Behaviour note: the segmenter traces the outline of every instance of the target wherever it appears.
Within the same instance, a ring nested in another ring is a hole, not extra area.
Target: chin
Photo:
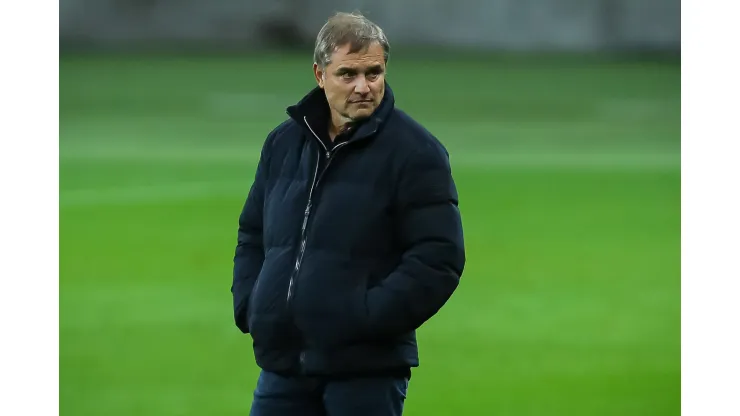
[[[352,117],[355,120],[361,120],[370,117],[373,112],[376,108],[368,108],[368,109],[355,112]]]

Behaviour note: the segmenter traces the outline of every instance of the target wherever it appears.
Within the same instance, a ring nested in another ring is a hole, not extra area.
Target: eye
[[[367,78],[371,80],[375,80],[379,77],[379,73],[377,73],[373,72],[368,74]]]
[[[342,74],[341,73],[341,78],[345,79],[346,80],[352,79],[354,76],[355,75],[347,72],[346,72]]]

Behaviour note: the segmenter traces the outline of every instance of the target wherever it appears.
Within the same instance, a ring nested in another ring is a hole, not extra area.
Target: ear
[[[325,78],[324,80],[325,73],[318,65],[317,63],[314,63],[313,66],[314,75],[317,83],[319,87],[323,89],[324,88],[324,84]]]

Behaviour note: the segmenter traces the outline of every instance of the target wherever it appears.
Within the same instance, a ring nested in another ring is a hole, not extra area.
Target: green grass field
[[[565,59],[505,61],[473,56],[436,62],[431,58],[393,56],[388,76],[399,106],[423,123],[448,146],[460,194],[469,261],[460,288],[443,311],[418,332],[422,366],[414,372],[407,403],[407,415],[510,415],[625,416],[680,415],[680,67],[676,64]],[[233,326],[230,286],[237,217],[251,181],[260,145],[270,129],[285,118],[284,110],[313,86],[308,55],[260,55],[252,57],[63,57],[60,64],[60,408],[63,416],[247,415],[257,374],[248,337]]]

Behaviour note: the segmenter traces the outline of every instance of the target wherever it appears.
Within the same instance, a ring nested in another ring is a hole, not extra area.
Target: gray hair
[[[339,12],[330,17],[318,33],[314,51],[314,62],[321,68],[325,68],[331,61],[331,57],[337,48],[349,44],[350,48],[349,53],[355,53],[366,49],[373,43],[379,43],[384,51],[384,59],[387,64],[389,56],[390,46],[383,30],[377,25],[358,12],[348,13]]]

